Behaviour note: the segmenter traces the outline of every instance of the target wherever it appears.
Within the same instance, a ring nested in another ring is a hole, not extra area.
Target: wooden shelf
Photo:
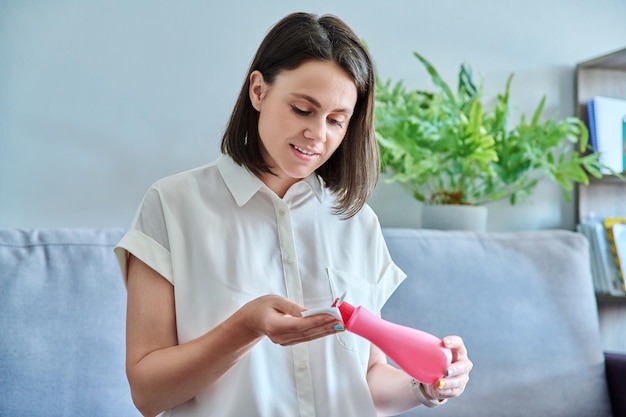
[[[603,96],[626,99],[626,48],[576,64],[576,83],[575,87],[576,107],[576,116],[588,124],[588,118],[586,108],[586,103],[595,96]],[[626,182],[614,176],[607,176],[601,179],[591,178],[588,186],[577,184],[577,197],[576,214],[579,223],[592,213],[601,217],[626,217]]]
[[[622,303],[626,304],[626,295],[614,295],[600,294],[596,294],[596,299],[598,303],[599,304],[603,304]]]
[[[589,177],[589,182],[590,182],[589,186],[593,186],[597,184],[611,185],[618,186],[626,186],[626,173],[624,173],[622,178],[612,175],[602,176],[604,177],[599,179],[594,177]]]
[[[603,96],[626,99],[626,48],[621,50],[579,63],[576,67],[576,83],[575,87],[576,107],[576,116],[588,123],[586,108],[586,103],[595,96]],[[614,176],[607,176],[600,179],[590,178],[590,184],[586,186],[578,184],[576,188],[577,193],[576,200],[577,219],[580,222],[593,212],[599,217],[626,217],[626,182]],[[603,294],[597,294],[596,299],[598,307],[600,328],[603,346],[612,350],[626,348],[626,296],[614,296]]]

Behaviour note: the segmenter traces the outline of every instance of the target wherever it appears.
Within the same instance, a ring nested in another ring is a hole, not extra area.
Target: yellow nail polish
[[[446,383],[445,381],[440,379],[438,382],[438,388],[442,388],[445,387]]]

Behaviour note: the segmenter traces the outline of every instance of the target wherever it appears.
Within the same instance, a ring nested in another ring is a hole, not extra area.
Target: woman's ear
[[[261,109],[261,105],[265,92],[266,87],[263,76],[261,72],[255,69],[250,75],[250,81],[249,94],[252,106],[258,111],[262,110]]]

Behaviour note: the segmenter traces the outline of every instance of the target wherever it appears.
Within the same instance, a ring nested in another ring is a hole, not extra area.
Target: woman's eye
[[[292,109],[296,114],[305,116],[310,114],[310,112],[308,111],[303,110],[294,105],[291,105]]]
[[[295,105],[291,105],[291,108],[294,113],[300,116],[309,116],[313,113],[312,111],[304,110]],[[336,126],[342,129],[344,125],[344,121],[332,118],[328,118],[328,123],[334,126]]]
[[[341,128],[342,126],[343,128],[343,121],[341,121],[334,119],[329,119],[329,123],[333,125],[335,125]]]

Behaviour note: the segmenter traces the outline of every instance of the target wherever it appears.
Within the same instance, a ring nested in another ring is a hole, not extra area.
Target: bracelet
[[[413,393],[415,397],[419,402],[425,406],[430,408],[434,408],[439,406],[447,402],[447,399],[433,399],[429,397],[426,393],[424,389],[424,385],[420,382],[413,378],[411,378],[410,382],[410,386]]]

